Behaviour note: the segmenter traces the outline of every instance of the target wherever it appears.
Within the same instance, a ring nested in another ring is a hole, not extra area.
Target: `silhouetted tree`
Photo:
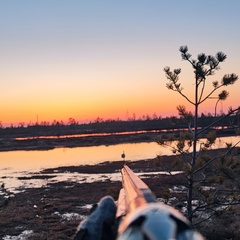
[[[168,67],[164,67],[165,76],[169,81],[166,85],[168,89],[178,93],[194,107],[193,114],[187,111],[185,107],[181,105],[177,107],[180,117],[188,121],[189,129],[189,133],[181,134],[178,139],[174,151],[184,156],[184,167],[187,180],[187,215],[190,221],[192,221],[193,214],[195,211],[204,209],[208,205],[213,204],[216,199],[217,194],[215,198],[210,200],[207,196],[203,197],[205,193],[199,183],[206,180],[206,177],[202,171],[213,162],[215,158],[211,158],[207,157],[205,150],[210,148],[217,136],[212,132],[206,136],[207,140],[206,143],[202,143],[200,149],[197,151],[197,144],[202,133],[203,133],[222,119],[219,119],[203,129],[199,129],[198,119],[199,121],[199,106],[208,99],[212,98],[213,94],[222,88],[233,84],[237,81],[238,77],[235,73],[224,75],[221,81],[212,81],[212,89],[208,93],[206,87],[208,77],[214,74],[219,69],[219,65],[226,60],[227,56],[223,52],[219,52],[214,56],[202,53],[197,56],[197,59],[193,59],[186,45],[179,48],[181,54],[182,60],[187,61],[193,69],[194,73],[194,98],[192,99],[186,95],[179,81],[179,76],[181,72],[180,68],[172,70]],[[218,102],[227,99],[229,94],[226,90],[222,90],[218,95],[216,106]],[[201,196],[204,201],[199,200],[198,207],[193,208],[193,201],[196,196]],[[230,109],[228,113],[223,118],[229,116],[239,109]],[[159,144],[163,144],[166,142],[159,139]],[[226,152],[229,153],[230,149]],[[215,116],[216,114],[216,108],[215,110]]]
[[[18,125],[18,127],[22,128],[26,125],[25,124],[24,122],[20,122]]]
[[[77,121],[73,118],[70,117],[68,120],[68,124],[71,125],[76,125],[77,123]]]

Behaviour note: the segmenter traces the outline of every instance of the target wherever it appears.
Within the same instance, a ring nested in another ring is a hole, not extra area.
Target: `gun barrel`
[[[126,211],[129,212],[134,211],[139,207],[147,204],[153,202],[157,202],[157,201],[151,190],[149,188],[130,168],[126,165],[125,164],[121,171],[122,175],[122,182],[123,188],[125,192],[125,201],[127,201],[126,207]]]
[[[125,164],[121,171],[122,177],[122,188],[119,195],[118,202],[118,207],[116,216],[118,220],[118,240],[135,239],[149,239],[153,240],[166,239],[203,240],[203,237],[196,231],[192,227],[189,221],[179,212],[175,209],[162,203],[158,202],[148,186]]]

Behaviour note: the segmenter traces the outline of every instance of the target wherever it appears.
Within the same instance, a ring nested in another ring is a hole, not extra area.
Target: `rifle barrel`
[[[134,211],[139,207],[147,204],[153,202],[157,202],[156,198],[155,197],[150,189],[133,171],[126,165],[125,164],[121,171],[122,175],[122,180],[123,188],[125,191],[125,198],[127,202],[128,202],[126,211],[129,212]]]
[[[157,200],[148,186],[125,164],[121,171],[122,177],[122,188],[119,195],[117,214],[116,216],[118,220],[118,229],[117,240],[135,239],[149,239],[153,240],[166,239],[202,240],[204,239],[198,232],[193,229],[189,221],[177,210],[163,203],[157,202]]]

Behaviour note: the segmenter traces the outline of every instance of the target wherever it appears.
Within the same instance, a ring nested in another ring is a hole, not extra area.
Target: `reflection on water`
[[[56,168],[60,166],[75,166],[88,164],[92,165],[107,161],[117,161],[121,160],[121,153],[125,150],[126,156],[125,160],[136,160],[152,158],[156,157],[161,152],[157,143],[138,143],[136,144],[123,144],[108,146],[94,146],[88,147],[66,148],[58,148],[46,151],[18,151],[0,152],[0,183],[4,182],[8,189],[16,192],[16,188],[39,187],[46,185],[46,184],[61,181],[71,181],[73,180],[81,182],[101,180],[103,178],[98,175],[88,175],[68,173],[60,174],[56,174],[56,177],[45,179],[19,180],[18,178],[21,177],[31,176],[32,173],[37,173],[42,170],[48,168]],[[114,174],[108,177],[112,180],[114,180]],[[118,173],[118,174],[120,178],[120,173]]]
[[[123,144],[108,146],[94,146],[88,147],[66,148],[57,148],[52,150],[44,151],[22,151],[0,152],[0,164],[1,176],[9,172],[28,171],[39,171],[46,168],[53,168],[61,166],[70,166],[90,164],[91,165],[96,164],[107,161],[117,161],[121,160],[121,155],[123,151],[127,154],[125,160],[136,160],[152,158],[156,157],[159,154],[163,153],[159,145],[153,142],[154,143]]]
[[[13,190],[19,187],[38,187],[43,186],[49,183],[61,181],[77,181],[81,182],[103,180],[107,178],[113,181],[120,177],[120,173],[115,173],[108,175],[107,174],[101,175],[92,174],[88,175],[73,173],[56,174],[51,178],[46,179],[22,180],[16,179],[30,174],[28,172],[35,173],[47,168],[55,168],[61,166],[73,166],[89,164],[96,164],[107,161],[117,161],[122,160],[121,155],[124,150],[126,156],[125,160],[133,160],[131,161],[154,158],[158,155],[172,155],[171,149],[161,146],[154,142],[150,143],[120,144],[119,145],[103,146],[80,147],[74,148],[58,148],[46,151],[18,151],[0,152],[0,184],[4,182],[8,188]],[[235,143],[240,140],[240,137],[226,137],[220,139],[214,147],[215,148],[225,147],[225,142],[231,142]]]
[[[16,140],[25,140],[42,139],[58,139],[73,138],[77,138],[90,137],[103,136],[120,135],[128,135],[133,134],[148,133],[152,133],[161,132],[160,130],[143,130],[139,131],[135,131],[123,132],[119,132],[101,133],[96,133],[80,134],[62,135],[58,136],[54,135],[55,136],[43,136],[25,137],[20,137],[14,139]],[[162,132],[167,132],[166,131],[166,130],[162,130]],[[174,131],[174,130],[175,129],[171,130]]]

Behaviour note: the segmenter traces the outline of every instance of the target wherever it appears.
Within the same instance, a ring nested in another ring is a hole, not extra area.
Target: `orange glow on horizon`
[[[12,124],[15,126],[22,122],[25,125],[39,123],[46,121],[50,124],[55,120],[67,123],[69,118],[73,118],[80,123],[94,121],[98,118],[105,120],[112,119],[117,119],[126,120],[129,118],[139,119],[147,115],[151,117],[155,114],[159,117],[175,116],[179,115],[176,109],[177,105],[185,105],[188,111],[193,111],[193,106],[186,101],[180,94],[166,89],[166,84],[167,80],[161,74],[161,82],[157,73],[156,74],[151,82],[147,82],[146,77],[142,78],[137,75],[132,79],[127,87],[120,84],[122,80],[117,78],[115,83],[108,82],[104,85],[98,84],[93,88],[89,85],[82,85],[70,87],[66,85],[66,88],[60,89],[57,86],[55,90],[53,86],[48,89],[35,87],[33,90],[28,89],[24,92],[15,90],[11,92],[5,92],[0,96],[0,100],[5,103],[0,106],[1,115],[0,120],[4,126],[8,126]],[[230,106],[236,107],[238,96],[238,88],[234,86],[230,86],[227,90],[230,94],[229,98],[225,101],[219,104],[218,113],[227,111]],[[209,100],[200,106],[199,113],[209,114],[214,112],[215,100]],[[187,96],[193,94],[194,85],[191,77],[182,82],[185,86],[184,90]],[[136,78],[139,77],[139,82]]]
[[[122,120],[126,120],[130,118],[140,119],[144,116],[148,116],[153,117],[154,113],[158,117],[177,116],[178,114],[176,109],[177,103],[166,102],[158,102],[154,104],[154,102],[149,101],[147,102],[143,102],[141,106],[134,107],[134,105],[125,105],[124,108],[121,104],[115,103],[117,104],[112,103],[111,105],[107,106],[102,105],[96,106],[78,106],[66,105],[63,109],[63,106],[49,106],[48,108],[44,107],[36,109],[30,106],[29,107],[19,108],[9,111],[3,109],[1,121],[4,126],[9,126],[12,124],[15,126],[19,125],[19,123],[24,123],[25,126],[29,124],[35,124],[38,120],[38,123],[45,122],[52,124],[54,120],[59,121],[63,121],[64,123],[68,123],[69,118],[74,118],[77,122],[82,123],[86,123],[94,121],[98,118],[105,120],[115,120],[119,119]],[[205,103],[205,107],[199,112],[204,114],[213,113],[214,110],[213,107],[210,103],[208,107]],[[185,105],[189,111],[192,110],[192,106],[183,103],[180,105]],[[220,109],[223,106],[219,105]]]
[[[103,5],[100,1],[75,1],[70,5],[64,0],[56,6],[50,1],[32,1],[28,8],[19,1],[15,1],[14,8],[9,1],[1,1],[1,17],[2,21],[0,47],[1,51],[0,64],[1,68],[0,75],[1,86],[0,103],[0,122],[3,126],[12,124],[17,127],[21,123],[26,125],[44,122],[62,121],[67,124],[69,118],[73,118],[80,123],[94,121],[99,117],[104,120],[113,119],[141,118],[145,115],[151,116],[155,115],[163,117],[179,115],[176,109],[177,105],[185,105],[188,111],[193,111],[193,106],[183,97],[176,92],[171,91],[166,88],[167,79],[163,69],[168,66],[172,69],[181,68],[179,82],[185,95],[194,100],[195,86],[194,70],[188,61],[183,61],[178,47],[186,44],[193,59],[197,59],[199,52],[214,56],[219,50],[228,55],[226,61],[220,63],[220,69],[213,75],[208,77],[204,86],[204,96],[212,92],[212,81],[221,81],[224,74],[236,73],[240,77],[239,66],[239,35],[237,30],[240,16],[238,12],[239,6],[237,2],[230,4],[224,0],[219,4],[208,4],[208,8],[199,1],[189,1],[187,15],[180,15],[187,8],[179,1],[175,1],[176,8],[172,8],[170,1],[155,1],[149,5],[144,1],[135,5],[132,1],[112,1]],[[214,113],[216,98],[222,90],[227,90],[230,98],[218,104],[218,113],[227,112],[230,105],[234,108],[240,105],[239,97],[240,79],[234,85],[219,89],[208,101],[200,106],[199,113]],[[206,16],[211,15],[214,21],[210,21],[206,18],[196,18],[195,11],[204,12]],[[199,29],[206,25],[205,34],[199,34]],[[216,29],[216,21],[220,27],[212,35],[212,29]],[[182,34],[181,27],[192,34]],[[173,14],[169,16],[169,9],[173,9]],[[188,20],[194,18],[194,23]]]

